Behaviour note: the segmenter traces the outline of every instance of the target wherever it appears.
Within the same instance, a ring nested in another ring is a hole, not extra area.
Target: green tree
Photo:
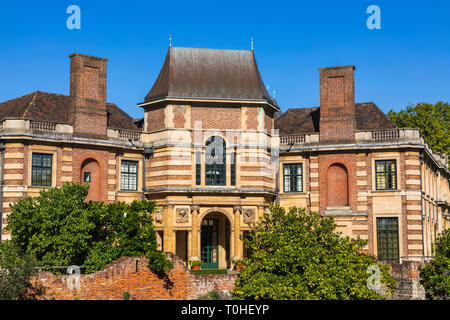
[[[157,249],[157,244],[152,215],[155,209],[155,203],[151,201],[134,201],[129,204],[122,202],[108,204],[94,201],[85,201],[88,191],[88,186],[75,183],[66,183],[60,188],[51,188],[47,190],[42,190],[37,198],[27,197],[18,201],[11,206],[12,211],[8,216],[7,230],[11,231],[12,243],[16,245],[26,253],[35,257],[44,267],[72,265],[78,265],[84,267],[87,273],[103,268],[106,264],[121,256],[135,256],[146,255],[150,261],[149,268],[158,271],[169,270],[172,266],[163,253]]]
[[[442,232],[436,240],[434,245],[435,257],[430,262],[425,265],[420,267],[420,280],[425,289],[427,297],[434,300],[441,299],[450,299],[450,229],[447,229]]]
[[[233,299],[265,299],[288,300],[295,299],[299,300],[320,299],[380,299],[384,297],[368,288],[367,281],[370,275],[367,271],[369,266],[378,264],[373,256],[363,253],[362,249],[367,242],[360,239],[351,239],[334,232],[336,225],[332,218],[323,218],[317,213],[307,214],[304,208],[291,207],[288,212],[277,204],[270,206],[270,212],[265,213],[259,221],[253,224],[248,237],[244,241],[252,256],[244,261],[244,268],[235,283],[235,288],[232,292]],[[377,265],[380,269],[380,280],[385,286],[386,293],[391,294],[396,288],[395,280],[389,273],[389,265]]]
[[[450,106],[448,103],[440,101],[435,104],[424,103],[419,103],[415,105],[408,105],[405,109],[398,112],[391,110],[387,114],[397,127],[404,128],[418,128],[426,140],[430,145],[434,151],[450,155]]]
[[[16,246],[9,241],[0,242],[0,300],[33,299],[39,294],[43,293],[43,287],[32,281],[32,276],[36,274],[37,272],[36,266],[38,265],[37,260],[33,257],[24,253]]]

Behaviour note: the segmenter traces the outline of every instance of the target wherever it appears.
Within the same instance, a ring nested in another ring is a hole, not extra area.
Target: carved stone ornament
[[[189,221],[189,217],[188,212],[189,209],[185,208],[177,208],[176,213],[176,222],[179,223],[186,223]]]
[[[244,223],[253,222],[255,219],[255,209],[245,209],[244,212],[243,219]]]
[[[163,209],[161,208],[157,208],[155,212],[155,222],[158,223],[162,223],[163,221]]]

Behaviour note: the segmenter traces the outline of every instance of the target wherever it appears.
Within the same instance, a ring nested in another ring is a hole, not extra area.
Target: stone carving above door
[[[243,219],[244,223],[246,223],[253,222],[255,219],[255,209],[244,209],[243,212]]]
[[[189,220],[189,213],[188,215],[189,209],[187,208],[177,208],[176,211],[176,222],[179,223],[187,223]]]

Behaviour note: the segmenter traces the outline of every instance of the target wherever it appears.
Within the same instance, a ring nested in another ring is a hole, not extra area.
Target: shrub
[[[370,275],[367,271],[369,266],[377,264],[376,258],[361,252],[367,241],[342,236],[334,232],[336,225],[332,218],[324,218],[315,213],[307,214],[304,208],[293,207],[287,212],[277,204],[270,207],[270,212],[265,212],[259,221],[251,225],[251,230],[244,242],[252,254],[245,262],[245,266],[235,284],[235,288],[232,292],[233,299],[273,299],[282,300],[327,299],[382,299],[385,298],[367,287],[367,282]],[[389,273],[389,265],[378,265],[381,272],[380,277],[381,283],[385,285],[388,294],[392,294],[396,288],[395,280]]]
[[[93,201],[85,201],[88,191],[88,186],[75,183],[66,183],[60,188],[52,188],[40,191],[39,197],[29,197],[19,200],[10,207],[12,211],[8,216],[8,222],[7,229],[11,231],[12,242],[25,253],[34,257],[46,267],[68,265],[78,265],[84,267],[86,274],[101,269],[108,263],[122,256],[137,256],[146,255],[149,259],[149,268],[156,271],[167,271],[173,266],[158,248],[152,215],[155,210],[155,201],[136,200],[129,204],[121,202],[107,204]]]
[[[37,273],[37,262],[35,258],[22,252],[18,247],[14,245],[9,241],[0,242],[0,300],[33,299],[38,295],[43,294],[43,287],[37,284],[32,282],[31,277]]]
[[[443,231],[436,240],[434,246],[435,256],[431,261],[424,266],[420,266],[420,282],[424,287],[428,298],[433,300],[450,299],[450,229]]]

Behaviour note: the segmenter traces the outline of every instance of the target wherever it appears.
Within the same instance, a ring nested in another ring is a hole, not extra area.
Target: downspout
[[[421,220],[422,240],[422,259],[425,264],[425,255],[424,240],[425,242],[424,235],[424,224],[423,219],[424,221],[423,208],[423,189],[422,191],[423,185],[423,178],[422,174],[423,168],[422,169],[424,154],[423,156],[423,151],[421,151],[420,156],[420,191],[421,211]]]
[[[2,141],[0,144],[1,159],[0,170],[1,171],[0,178],[0,242],[2,242],[3,219],[3,194],[4,174],[4,161],[5,149],[4,144]]]
[[[142,199],[145,200],[146,198],[145,194],[146,190],[146,167],[145,163],[148,156],[149,158],[153,153],[153,147],[146,147],[144,146],[143,152],[142,157],[143,155],[143,167],[142,186]]]

